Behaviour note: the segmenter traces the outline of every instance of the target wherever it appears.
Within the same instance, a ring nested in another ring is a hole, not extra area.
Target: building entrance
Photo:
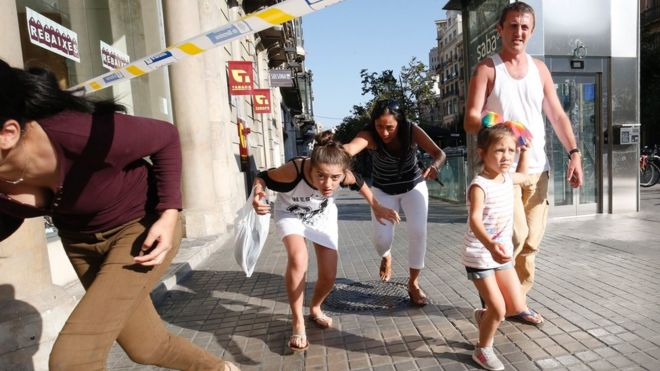
[[[573,216],[593,214],[601,212],[601,197],[602,189],[599,185],[600,175],[600,154],[599,135],[602,125],[600,105],[601,77],[600,73],[592,74],[553,74],[554,85],[563,108],[570,120],[577,141],[577,145],[581,152],[584,177],[583,185],[577,189],[572,188],[567,181],[567,173],[568,157],[566,151],[552,129],[549,121],[546,126],[548,133],[547,151],[552,171],[551,181],[549,187],[549,194],[552,216]]]

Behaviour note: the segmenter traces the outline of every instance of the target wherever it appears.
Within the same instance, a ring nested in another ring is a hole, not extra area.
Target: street
[[[213,352],[236,362],[245,370],[464,370],[478,367],[470,358],[477,333],[471,311],[480,305],[476,290],[466,278],[460,258],[466,215],[464,206],[431,200],[426,267],[421,276],[421,284],[430,298],[430,304],[422,308],[409,306],[404,284],[407,277],[405,222],[398,226],[393,253],[393,283],[381,284],[378,280],[379,259],[369,241],[371,224],[368,207],[356,193],[341,191],[338,198],[340,214],[340,256],[337,285],[327,301],[326,312],[334,318],[333,330],[320,330],[309,324],[307,332],[311,346],[304,354],[292,354],[287,345],[290,329],[290,317],[283,276],[287,258],[283,246],[272,231],[252,278],[247,278],[238,269],[229,246],[222,247],[168,293],[158,307],[163,318],[174,332]],[[530,306],[544,315],[546,322],[542,328],[506,321],[499,328],[495,344],[507,369],[528,370],[542,369],[599,370],[660,370],[660,242],[660,185],[642,191],[642,212],[628,215],[606,215],[550,222],[537,263],[537,282],[530,295]],[[111,370],[153,369],[132,363],[118,346],[114,347],[108,365]],[[316,277],[315,259],[311,254],[306,300],[310,297]]]

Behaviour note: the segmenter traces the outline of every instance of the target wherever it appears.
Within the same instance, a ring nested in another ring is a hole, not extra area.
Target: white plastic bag
[[[254,188],[243,208],[238,211],[234,222],[235,228],[235,242],[234,253],[236,261],[245,273],[247,277],[251,277],[257,261],[268,235],[270,219],[270,214],[262,215],[257,214],[252,205],[254,194]]]

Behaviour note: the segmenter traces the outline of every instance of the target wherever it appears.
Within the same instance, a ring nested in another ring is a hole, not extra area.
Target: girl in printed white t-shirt
[[[515,135],[508,123],[504,123],[480,129],[477,140],[477,150],[483,164],[483,168],[470,184],[467,194],[468,216],[468,228],[464,240],[463,262],[467,271],[468,279],[472,280],[486,305],[486,309],[476,309],[474,315],[479,331],[479,341],[473,354],[473,359],[483,367],[489,370],[501,370],[505,368],[493,351],[493,340],[500,322],[507,316],[523,316],[533,319],[539,323],[543,321],[542,317],[528,308],[522,295],[520,283],[512,263],[513,249],[512,241],[514,184],[520,184],[526,180],[527,163],[526,146],[520,146],[520,156],[516,172],[510,172],[517,149]]]
[[[317,326],[324,329],[332,326],[332,319],[323,313],[321,305],[330,292],[335,282],[338,259],[338,215],[333,195],[339,186],[349,186],[354,190],[359,191],[370,205],[378,220],[384,219],[396,224],[401,219],[395,210],[381,206],[363,181],[349,170],[351,158],[349,153],[345,151],[341,143],[333,141],[331,130],[318,134],[315,140],[315,146],[309,158],[294,158],[278,168],[265,171],[258,174],[254,182],[255,194],[253,206],[258,214],[270,213],[270,206],[264,202],[266,188],[279,193],[274,205],[275,226],[286,248],[288,257],[285,278],[289,302],[292,313],[292,334],[288,344],[292,351],[303,351],[309,347],[303,317],[303,296],[308,259],[306,240],[312,241],[315,250],[318,269],[318,278],[310,304],[309,320]]]

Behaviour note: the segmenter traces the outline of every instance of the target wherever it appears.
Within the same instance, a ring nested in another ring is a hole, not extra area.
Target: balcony
[[[269,63],[269,68],[279,67],[286,63],[287,59],[285,49],[285,40],[284,27],[281,25],[277,25],[257,33],[258,36],[265,49],[267,50]]]

